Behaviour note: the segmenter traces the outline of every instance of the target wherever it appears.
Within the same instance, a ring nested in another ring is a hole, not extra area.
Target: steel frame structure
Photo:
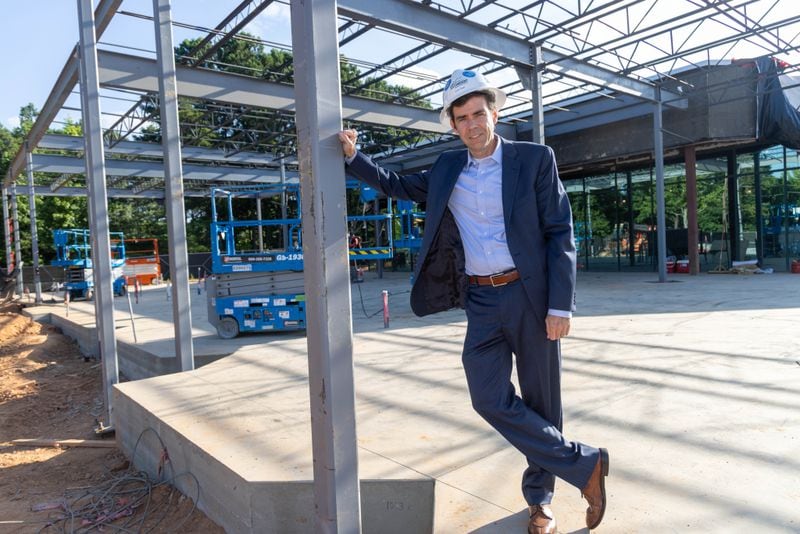
[[[535,140],[634,117],[653,116],[653,147],[659,195],[659,232],[663,231],[663,148],[662,107],[683,109],[692,87],[681,74],[688,69],[711,69],[734,56],[782,56],[800,51],[800,15],[795,0],[363,0],[315,0],[291,3],[294,43],[276,43],[240,33],[280,0],[237,0],[227,18],[201,31],[199,44],[173,68],[171,26],[183,24],[172,19],[169,0],[153,0],[154,16],[121,11],[122,0],[101,0],[91,17],[92,0],[80,0],[83,59],[75,47],[27,137],[2,182],[6,256],[16,244],[15,261],[21,261],[16,186],[27,185],[30,195],[90,195],[92,208],[91,224],[99,249],[107,249],[107,217],[102,204],[107,197],[164,198],[173,224],[182,216],[182,197],[202,194],[216,184],[293,180],[299,175],[312,203],[333,207],[344,188],[314,181],[309,167],[336,167],[327,138],[342,122],[364,131],[362,149],[401,172],[429,165],[438,152],[459,143],[437,120],[443,86],[453,65],[481,70],[510,95],[497,130],[507,138],[531,135]],[[335,473],[338,464],[354,467],[355,428],[352,418],[352,350],[348,323],[349,295],[334,294],[314,304],[320,327],[309,332],[312,389],[323,383],[338,394],[311,407],[330,416],[315,424],[315,457],[334,474],[318,472],[317,501],[321,529],[336,531],[358,531],[358,489],[352,478]],[[153,21],[159,47],[157,59],[97,49],[96,42],[117,12]],[[230,73],[213,58],[231,39],[243,39],[287,51],[303,62],[293,71],[288,61],[275,72]],[[346,249],[340,246],[342,258],[329,257],[331,246],[341,240],[343,229],[329,222],[341,214],[319,210],[315,238],[306,241],[322,270],[310,273],[309,287],[331,287],[325,276],[346,277]],[[86,142],[45,134],[78,82],[80,66]],[[137,100],[110,128],[102,129],[95,81],[109,93],[119,91]],[[189,324],[178,321],[189,301],[184,282],[175,288],[176,346],[184,370],[193,367]],[[112,321],[99,325],[107,389],[117,380]],[[340,77],[330,50],[341,51],[361,72],[347,81],[340,99],[330,82]],[[185,249],[185,228],[170,226],[170,255],[180,268]],[[368,99],[363,92],[397,76],[413,81],[414,89],[381,90]],[[135,140],[142,128],[160,121],[164,147]],[[101,273],[97,318],[114,316]],[[179,105],[198,106],[205,123],[180,122]],[[339,115],[324,107],[334,106],[331,92],[342,102]],[[347,437],[337,442],[327,441],[334,429]],[[298,74],[305,81],[296,93],[291,80]],[[335,369],[330,365],[332,356],[350,365]],[[96,53],[97,62],[87,62],[86,53]],[[369,46],[382,40],[393,46]],[[660,257],[659,280],[665,277]],[[659,234],[659,251],[666,249]]]

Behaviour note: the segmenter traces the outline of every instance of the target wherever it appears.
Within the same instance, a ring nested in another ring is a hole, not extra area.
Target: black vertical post
[[[631,267],[634,267],[636,263],[634,241],[635,243],[635,231],[634,226],[635,222],[633,208],[633,191],[632,174],[630,170],[626,170],[627,191],[628,221],[629,232],[628,249],[629,258]]]
[[[614,174],[614,223],[616,242],[616,252],[618,272],[621,272],[621,240],[620,225],[619,202],[619,192],[617,171],[615,167]]]
[[[780,212],[782,215],[782,222],[784,237],[783,246],[786,272],[791,272],[791,257],[789,243],[789,217],[790,211],[788,189],[787,156],[787,150],[785,146],[783,148],[783,197],[781,205]]]
[[[764,258],[764,225],[762,209],[763,209],[763,201],[761,184],[760,161],[760,151],[756,151],[753,156],[754,158],[754,178],[756,221],[756,243],[757,261],[759,266],[763,266]]]
[[[727,174],[729,226],[728,230],[729,234],[729,254],[731,261],[736,261],[740,260],[739,249],[740,236],[739,231],[738,198],[738,183],[736,159],[736,152],[730,151],[727,157]]]

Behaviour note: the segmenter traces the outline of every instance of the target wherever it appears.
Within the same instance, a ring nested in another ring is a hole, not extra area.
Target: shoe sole
[[[606,498],[606,494],[604,481],[606,476],[608,476],[609,468],[609,455],[607,449],[603,448],[600,448],[601,474],[600,484],[602,499],[601,506],[601,510],[597,520],[593,525],[588,526],[589,530],[595,529],[601,522],[605,512],[607,499]]]

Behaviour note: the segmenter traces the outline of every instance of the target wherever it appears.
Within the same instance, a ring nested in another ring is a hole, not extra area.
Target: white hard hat
[[[473,92],[479,92],[486,91],[494,94],[496,110],[500,110],[506,102],[506,95],[503,91],[491,86],[482,74],[471,70],[458,69],[454,71],[444,88],[443,97],[443,107],[440,113],[440,120],[441,124],[448,128],[450,127],[450,118],[448,111],[453,102],[463,96]]]

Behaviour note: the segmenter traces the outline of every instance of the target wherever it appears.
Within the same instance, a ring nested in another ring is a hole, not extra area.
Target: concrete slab
[[[566,436],[610,449],[609,508],[599,532],[800,532],[800,389],[800,275],[671,275],[675,283],[657,284],[655,274],[627,273],[579,274],[578,305],[571,336],[563,343],[563,388]],[[383,281],[371,276],[353,287],[358,434],[363,478],[405,477],[408,471],[435,482],[435,532],[524,533],[527,518],[519,487],[524,460],[471,410],[459,358],[465,326],[463,312],[455,311],[419,320],[408,310],[408,275],[389,273]],[[256,473],[269,455],[269,477],[248,475],[252,481],[283,480],[309,472],[305,339],[298,334],[245,336],[229,341],[218,340],[205,321],[204,302],[192,294],[196,354],[226,357],[190,373],[128,383],[118,388],[155,415],[146,423],[172,428],[194,447],[206,451],[213,460],[202,466],[186,462],[199,472],[214,463]],[[162,290],[146,291],[135,310],[139,348],[163,358],[172,358],[171,311]],[[553,506],[562,532],[587,532],[582,525],[585,506],[577,490],[559,482]],[[391,290],[392,327],[383,330],[382,316],[366,318],[380,309],[380,290]],[[250,514],[264,514],[278,496],[265,491],[249,500]],[[308,493],[283,494],[282,509],[309,509]],[[131,344],[130,327],[121,313],[128,305],[118,298],[118,339]],[[236,490],[224,483],[218,493],[223,509]],[[75,302],[70,319],[85,305]],[[311,527],[298,522],[300,532]]]

